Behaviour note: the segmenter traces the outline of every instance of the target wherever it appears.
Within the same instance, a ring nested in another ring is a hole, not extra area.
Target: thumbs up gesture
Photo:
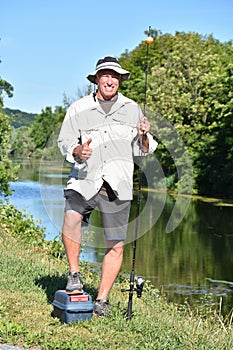
[[[92,152],[92,148],[89,147],[90,143],[92,142],[92,138],[89,138],[83,145],[79,145],[75,147],[72,154],[75,159],[78,158],[82,160],[86,160],[91,157]]]

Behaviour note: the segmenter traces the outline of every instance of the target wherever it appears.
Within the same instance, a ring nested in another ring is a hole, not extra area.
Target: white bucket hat
[[[97,61],[96,68],[94,72],[89,74],[87,77],[87,79],[91,82],[96,84],[96,75],[98,71],[108,69],[108,70],[112,70],[116,72],[121,75],[121,81],[128,80],[130,76],[130,72],[123,69],[120,64],[118,60],[114,57],[110,56],[107,56],[102,58]]]

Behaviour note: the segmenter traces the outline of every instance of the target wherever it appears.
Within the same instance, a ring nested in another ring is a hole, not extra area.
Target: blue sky
[[[14,98],[4,97],[4,106],[14,109],[19,109],[26,112],[39,113],[47,106],[55,107],[63,104],[63,93],[72,98],[78,96],[78,88],[83,92],[88,83],[86,76],[89,72],[93,71],[97,60],[104,55],[112,55],[119,57],[126,49],[131,51],[146,39],[144,32],[150,26],[154,29],[158,29],[165,33],[173,34],[177,31],[196,32],[205,35],[211,34],[222,42],[233,40],[233,0],[227,0],[151,0],[143,1],[131,0],[103,1],[85,0],[1,0],[0,9],[0,77],[8,81],[14,88]]]

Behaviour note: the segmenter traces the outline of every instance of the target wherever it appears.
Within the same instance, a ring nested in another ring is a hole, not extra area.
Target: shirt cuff
[[[78,161],[73,157],[73,151],[75,147],[79,145],[79,143],[74,143],[76,144],[72,144],[67,150],[66,156],[66,160],[71,163],[74,163]]]
[[[153,153],[156,149],[158,145],[158,142],[154,140],[152,135],[148,133],[147,136],[149,140],[149,146],[147,154],[148,153]]]

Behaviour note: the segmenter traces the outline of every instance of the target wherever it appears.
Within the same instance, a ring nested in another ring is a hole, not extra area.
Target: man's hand
[[[92,148],[89,147],[90,143],[92,142],[92,138],[89,138],[83,145],[79,145],[76,147],[74,149],[72,154],[75,159],[78,158],[82,160],[87,160],[92,154]]]
[[[149,141],[147,135],[148,130],[149,132],[150,127],[150,123],[146,117],[142,117],[139,121],[137,125],[137,131],[138,133],[140,146],[142,151],[146,153],[148,152],[149,146]]]
[[[139,136],[144,135],[146,135],[150,128],[150,123],[146,117],[142,117],[139,121],[137,125],[137,129],[138,133]]]

